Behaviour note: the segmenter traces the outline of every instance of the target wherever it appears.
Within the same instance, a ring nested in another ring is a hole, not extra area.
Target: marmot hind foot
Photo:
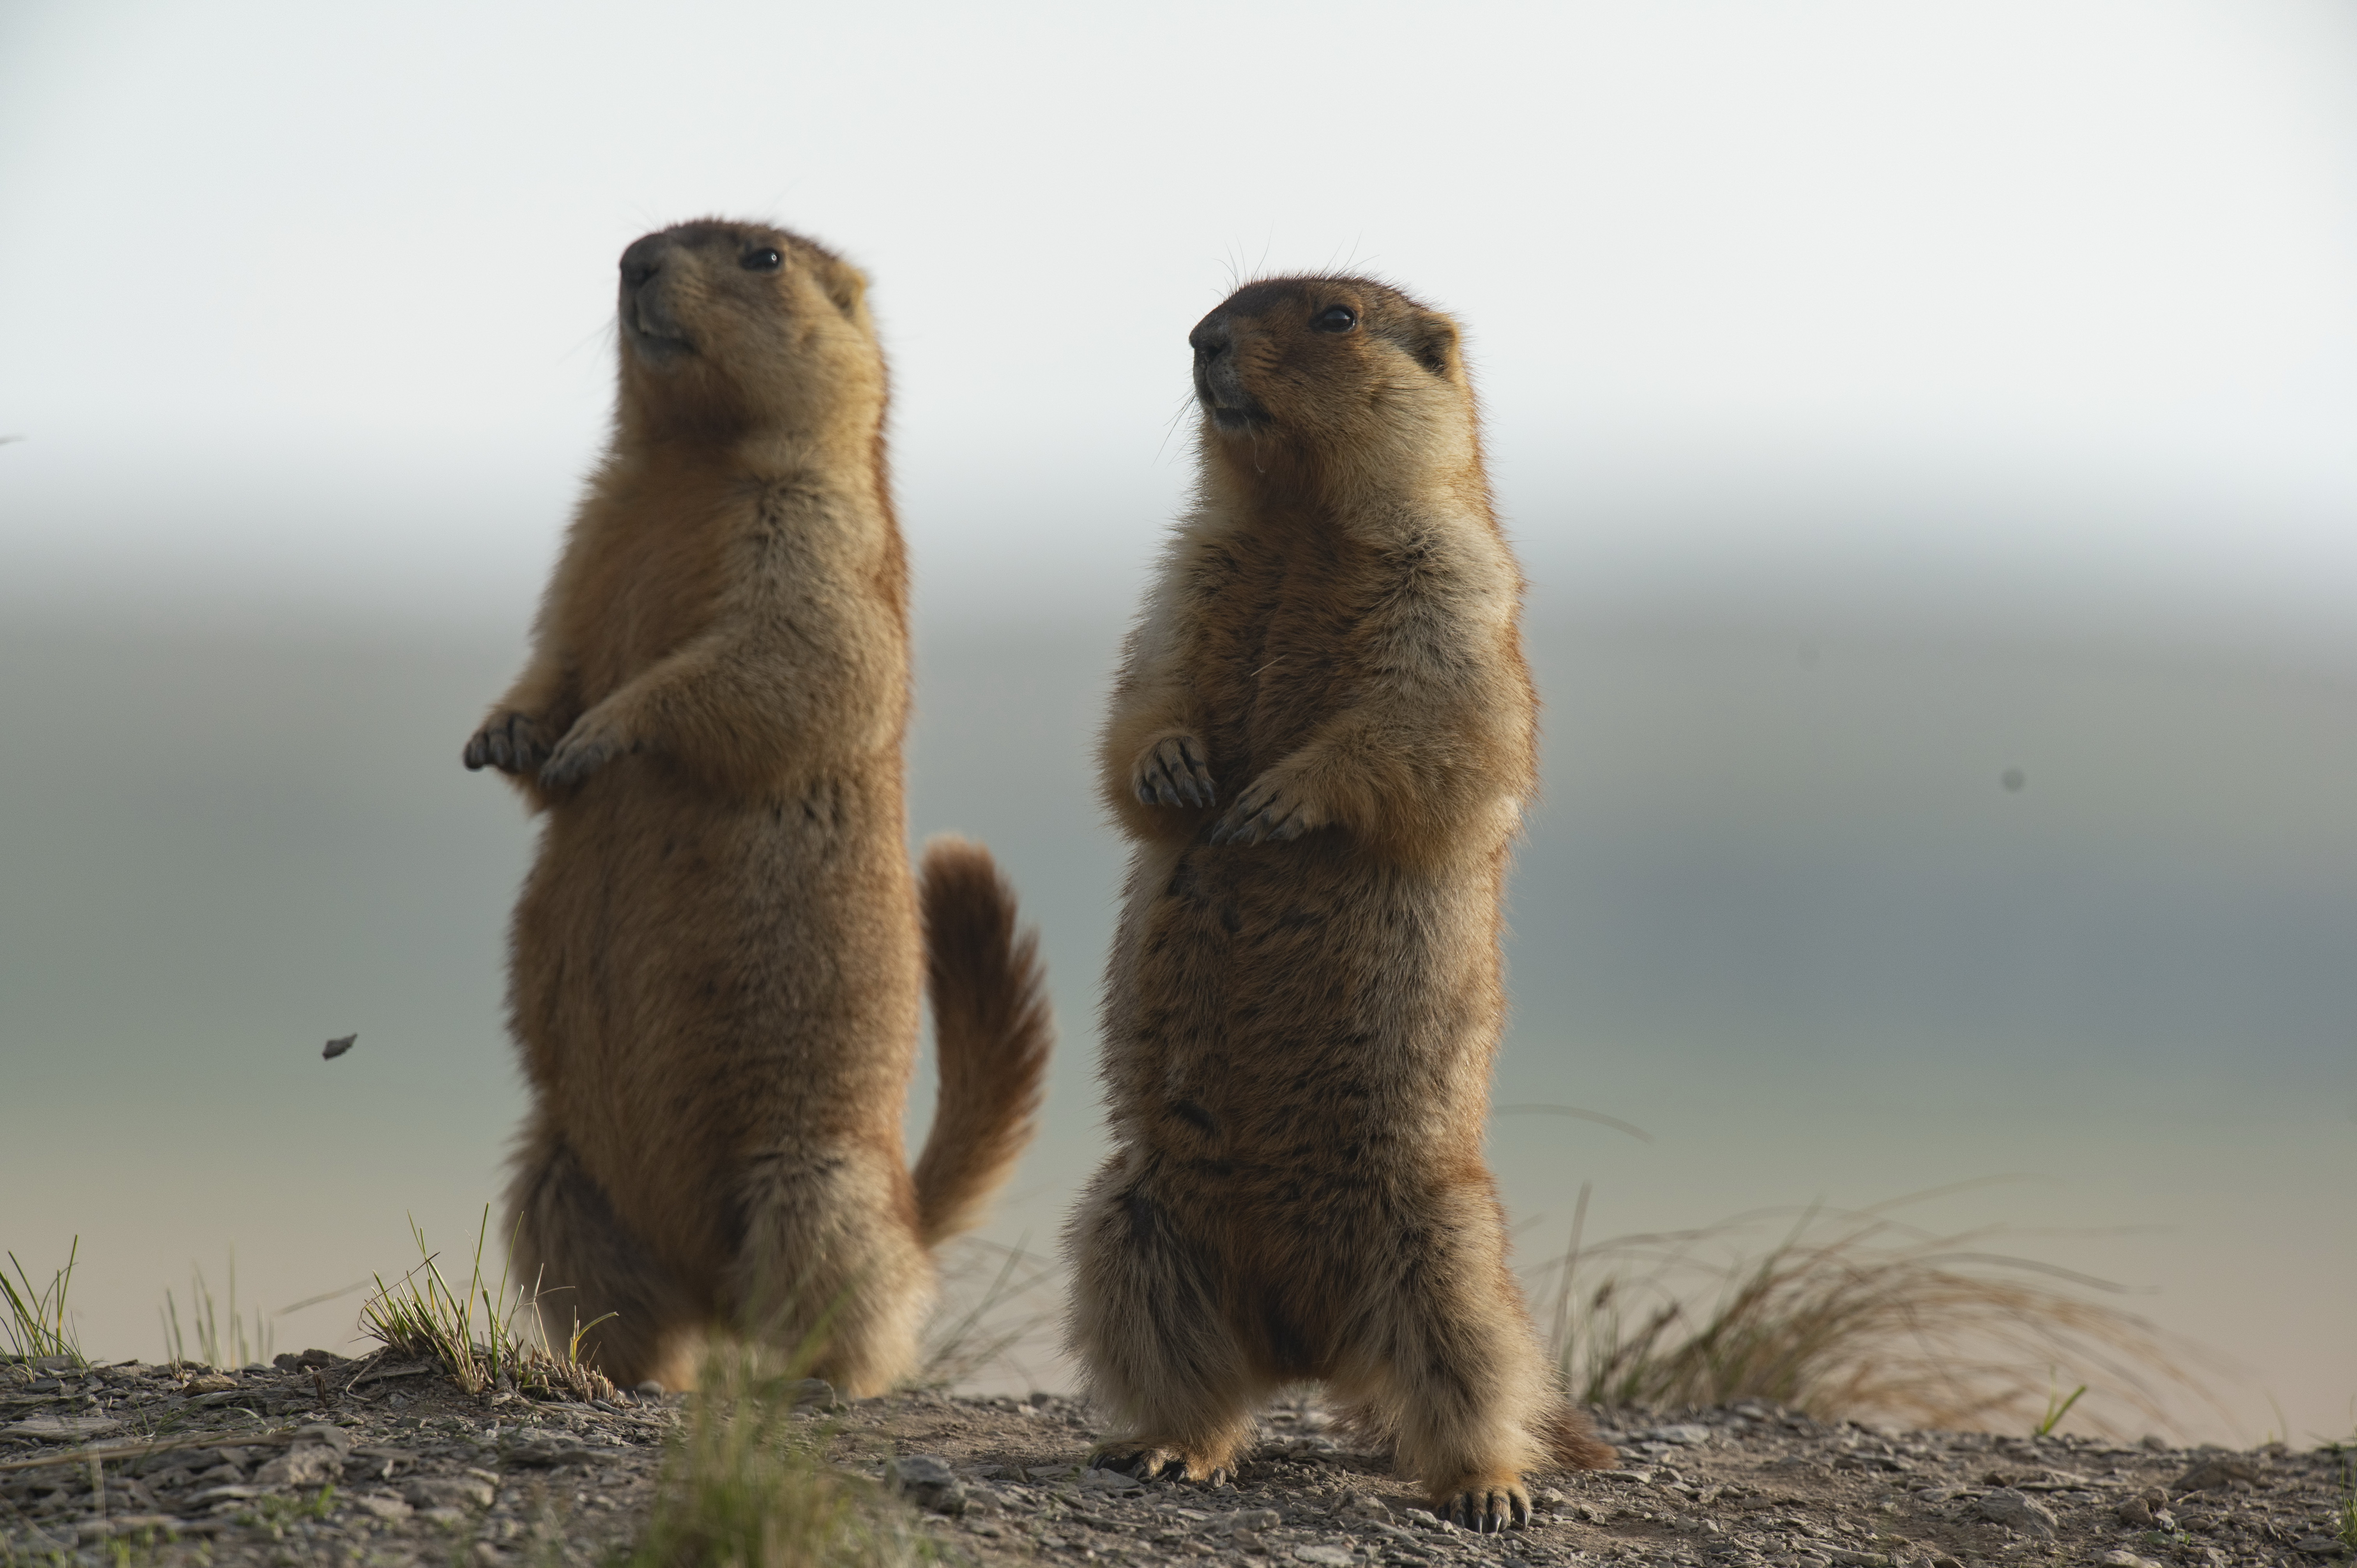
[[[1527,1528],[1531,1518],[1531,1500],[1520,1476],[1477,1476],[1465,1477],[1451,1485],[1436,1489],[1431,1504],[1432,1511],[1441,1519],[1469,1531],[1487,1533]]]
[[[1138,1480],[1195,1481],[1215,1486],[1228,1482],[1232,1477],[1231,1457],[1189,1449],[1175,1440],[1148,1437],[1113,1440],[1098,1446],[1091,1455],[1093,1466],[1132,1476]]]

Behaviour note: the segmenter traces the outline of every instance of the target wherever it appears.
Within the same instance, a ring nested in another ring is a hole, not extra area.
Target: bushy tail
[[[920,1239],[928,1248],[974,1227],[1035,1133],[1053,1032],[1035,932],[1017,932],[1015,897],[984,846],[946,834],[927,843],[920,873],[920,902],[928,966],[928,993],[934,1012],[940,1091],[931,1128],[914,1175],[920,1214]]]
[[[1616,1463],[1617,1452],[1599,1439],[1587,1415],[1566,1402],[1558,1404],[1544,1424],[1543,1434],[1554,1463],[1566,1470],[1586,1470],[1608,1468]]]

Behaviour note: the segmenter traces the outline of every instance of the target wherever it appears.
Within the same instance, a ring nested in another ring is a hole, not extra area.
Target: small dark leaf
[[[328,1039],[322,1051],[323,1059],[331,1060],[341,1056],[352,1048],[357,1039],[357,1034]]]

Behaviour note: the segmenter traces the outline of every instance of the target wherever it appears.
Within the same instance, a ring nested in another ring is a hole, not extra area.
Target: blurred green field
[[[1952,1182],[2017,1176],[1926,1205],[1929,1226],[2011,1225],[2009,1248],[2151,1290],[2129,1306],[2223,1355],[2213,1378],[2237,1424],[2188,1410],[2195,1436],[2347,1435],[2357,1370],[2346,1305],[2357,1292],[2357,681],[2162,647],[1990,641],[1631,612],[1536,620],[1530,639],[1546,706],[1546,787],[1513,887],[1515,1027],[1500,1066],[1492,1149],[1529,1263],[1560,1252],[1579,1185],[1593,1182],[1588,1237],[1702,1225],[1764,1205],[1871,1203]],[[406,1264],[409,1214],[448,1247],[470,1241],[521,1104],[500,1020],[501,934],[531,832],[510,792],[457,767],[457,746],[516,660],[519,633],[393,628],[178,630],[11,615],[0,650],[0,1242],[38,1271],[82,1238],[74,1295],[92,1354],[157,1357],[161,1294],[235,1246],[242,1297],[277,1308]],[[1121,856],[1093,807],[1088,742],[1119,625],[935,628],[920,639],[911,828],[972,832],[993,844],[1042,929],[1063,1031],[1045,1135],[987,1235],[1044,1251],[1097,1149],[1092,1015]],[[359,1305],[347,1295],[274,1322],[278,1349],[344,1341]],[[1523,1109],[1546,1104],[1601,1112],[1651,1136]],[[357,1030],[357,1047],[328,1063],[320,1043]],[[920,1129],[931,1097],[921,1073],[909,1114]],[[1037,1356],[1016,1378],[1062,1380]]]

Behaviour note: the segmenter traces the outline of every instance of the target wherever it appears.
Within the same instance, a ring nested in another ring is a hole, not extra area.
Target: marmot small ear
[[[856,317],[864,299],[866,279],[856,267],[839,260],[831,259],[822,274],[822,285],[835,306],[847,317]]]
[[[1447,378],[1450,373],[1458,359],[1458,335],[1454,323],[1438,315],[1428,315],[1419,319],[1413,331],[1411,351],[1415,359],[1435,375]]]

